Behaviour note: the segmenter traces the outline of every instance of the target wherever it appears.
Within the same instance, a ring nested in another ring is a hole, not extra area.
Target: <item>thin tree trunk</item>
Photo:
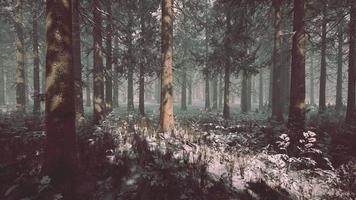
[[[338,48],[337,67],[337,76],[336,95],[336,110],[338,113],[341,112],[343,106],[342,93],[342,89],[343,77],[342,79],[343,57],[343,21],[341,21],[338,27]]]
[[[304,129],[305,123],[305,56],[304,52],[305,48],[305,36],[304,21],[305,9],[304,11],[305,4],[305,0],[294,0],[294,9],[293,30],[294,34],[293,38],[292,53],[291,78],[290,110],[289,112],[288,125],[291,131],[290,133],[291,143],[288,150],[291,155],[295,155],[297,152],[297,145]]]
[[[327,31],[326,10],[326,5],[324,5],[323,8],[322,28],[321,45],[321,60],[320,77],[320,81],[319,100],[319,112],[324,112],[326,108],[326,63],[326,41]]]
[[[352,1],[351,6],[350,27],[350,42],[349,59],[348,80],[348,97],[347,102],[346,121],[345,119],[346,124],[352,125],[356,125],[356,101],[355,97],[356,93],[356,54],[355,56],[356,50],[356,18],[356,1]]]
[[[161,89],[160,82],[158,79],[155,84],[155,98],[157,103],[160,103],[160,96],[161,90],[160,92]]]
[[[187,111],[187,75],[186,70],[183,70],[182,75],[182,83],[181,100],[181,110],[183,111]]]
[[[162,3],[162,33],[161,31],[162,37],[162,56],[161,89],[160,117],[160,126],[161,130],[165,132],[174,129],[173,102],[173,43],[173,0],[163,0]]]
[[[247,94],[246,92],[247,96],[247,112],[250,112],[252,107],[251,105],[252,101],[252,85],[251,80],[252,82],[252,76],[248,74],[247,77]]]
[[[210,110],[210,83],[209,79],[210,77],[208,73],[206,71],[205,76],[205,110],[208,111]]]
[[[51,184],[57,188],[57,191],[63,195],[64,199],[75,199],[75,185],[78,172],[78,159],[75,126],[75,101],[74,74],[72,38],[72,9],[71,1],[66,1],[46,0],[47,12],[46,25],[47,37],[46,76],[46,105],[45,120],[46,140],[45,159],[43,169],[43,174],[48,175],[51,179]]]
[[[4,66],[2,65],[0,65],[0,106],[6,105],[5,104],[5,85],[4,72],[5,74]]]
[[[33,112],[35,116],[39,114],[41,109],[40,94],[40,75],[39,68],[40,60],[39,62],[38,33],[38,5],[36,1],[32,1],[33,12],[32,15],[32,31],[33,51],[33,76],[34,92],[33,97],[34,95],[34,103]]]
[[[192,92],[192,78],[193,77],[189,76],[188,91],[188,105],[192,105],[192,97],[193,99]]]
[[[91,89],[90,84],[91,86],[90,82],[91,84],[90,77],[90,71],[91,71],[90,67],[90,63],[89,54],[87,57],[86,74],[86,106],[89,107],[91,106]]]
[[[315,94],[314,96],[315,92],[314,87],[315,87],[314,80],[314,63],[313,58],[314,54],[312,52],[311,57],[310,72],[310,103],[311,105],[315,105]]]
[[[226,9],[226,21],[227,29],[224,44],[225,51],[226,57],[225,69],[224,86],[224,99],[223,118],[225,119],[229,119],[230,117],[230,101],[229,97],[230,91],[229,92],[230,86],[230,69],[231,65],[230,60],[230,56],[231,48],[230,43],[231,37],[230,39],[231,29],[232,29],[230,11],[228,11],[228,8],[224,8]]]
[[[141,38],[143,42],[142,47],[143,45],[143,50],[142,52],[140,65],[139,72],[139,111],[142,117],[143,116],[145,115],[145,69],[145,65],[147,65],[146,60],[147,62],[146,54],[147,50],[146,49],[146,27],[145,16],[146,18],[145,2],[142,0],[140,0],[141,12],[140,22],[141,24]]]
[[[131,66],[129,66],[128,75],[128,80],[127,97],[127,110],[131,112],[134,111],[134,91],[133,74],[133,63],[130,63]]]
[[[75,77],[75,101],[76,115],[76,119],[80,119],[84,114],[83,101],[82,77],[81,55],[80,38],[80,21],[79,23],[80,17],[79,11],[80,5],[80,0],[72,0],[73,6],[72,10],[73,14],[72,23],[73,33],[73,61]]]
[[[262,111],[264,106],[264,94],[263,90],[264,92],[263,81],[263,71],[261,70],[259,74],[259,110]]]
[[[218,80],[217,76],[214,76],[213,81],[213,105],[212,109],[214,110],[217,110],[218,108]]]
[[[119,69],[118,56],[118,51],[117,49],[119,45],[118,42],[118,38],[115,34],[114,39],[114,46],[113,63],[114,67],[113,74],[113,108],[117,108],[119,105]]]
[[[93,95],[94,123],[97,124],[101,123],[104,119],[105,115],[104,89],[104,84],[103,61],[103,53],[102,38],[101,11],[101,5],[100,0],[94,0],[93,8],[94,22],[93,32],[94,36],[94,56],[93,79],[94,84],[93,87]]]
[[[243,113],[247,113],[248,111],[248,80],[247,81],[248,77],[247,72],[243,71],[242,73],[241,92],[241,102],[240,104],[241,108],[241,112]]]
[[[26,88],[25,81],[26,83],[25,76],[25,67],[24,36],[24,32],[22,22],[23,24],[23,16],[22,12],[23,0],[17,0],[16,5],[15,29],[16,35],[15,39],[16,47],[16,63],[17,61],[16,70],[16,110],[22,113],[25,113],[26,109]]]
[[[274,22],[274,36],[273,59],[273,65],[272,98],[272,118],[278,122],[282,122],[283,120],[283,106],[281,91],[282,93],[282,72],[281,74],[282,68],[281,56],[282,40],[282,33],[281,26],[282,16],[281,5],[282,1],[280,0],[274,0],[273,2],[273,6],[275,11]]]
[[[219,109],[221,109],[223,106],[223,73],[220,73],[219,80],[219,93],[218,102],[219,100],[218,105]]]
[[[112,31],[113,33],[112,26],[112,4],[111,0],[106,0],[107,15],[106,34],[106,64],[105,89],[106,112],[111,112],[112,110],[112,106],[113,102],[112,101],[113,97],[112,88],[112,67],[113,63],[112,44]]]

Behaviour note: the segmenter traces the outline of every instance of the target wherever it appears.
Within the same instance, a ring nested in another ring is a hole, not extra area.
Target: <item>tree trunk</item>
[[[208,73],[206,71],[205,76],[205,109],[206,111],[210,111],[210,84],[209,79],[210,77]]]
[[[134,91],[133,74],[133,69],[134,65],[131,61],[128,71],[128,80],[127,97],[127,110],[130,112],[134,111]]]
[[[264,92],[263,83],[263,73],[262,69],[259,73],[259,110],[262,111],[264,106],[264,94],[263,90]]]
[[[217,76],[214,76],[213,81],[213,105],[212,109],[214,110],[217,110],[218,108],[218,80]]]
[[[17,111],[21,113],[25,113],[26,109],[26,95],[25,74],[25,57],[24,40],[23,19],[23,14],[22,12],[23,0],[17,0],[16,5],[15,30],[16,34],[15,38],[16,48],[16,63],[17,61],[16,70],[16,107]]]
[[[248,77],[246,76],[248,76],[246,71],[242,71],[242,74],[241,79],[242,77],[241,86],[241,101],[240,105],[241,107],[241,112],[243,113],[247,113],[248,111],[248,99],[247,95],[248,91],[247,92],[248,88],[247,84],[248,80],[247,82]]]
[[[314,63],[313,58],[314,54],[312,52],[311,57],[310,72],[310,103],[311,105],[315,105],[315,97],[314,93],[315,95],[314,84],[315,86],[314,81]]]
[[[117,108],[119,105],[119,73],[118,52],[117,48],[120,48],[117,46],[119,46],[118,42],[118,38],[115,34],[114,39],[114,46],[113,63],[114,67],[113,76],[113,108]]]
[[[326,41],[327,31],[326,11],[326,7],[325,5],[323,6],[322,23],[321,50],[321,60],[320,77],[320,81],[319,100],[319,112],[324,112],[326,108],[326,63]]]
[[[294,0],[294,9],[293,30],[294,34],[293,38],[292,53],[291,78],[290,108],[288,122],[288,126],[291,131],[291,144],[288,150],[291,155],[295,155],[297,152],[297,145],[304,129],[305,123],[305,53],[305,36],[304,21],[305,9],[304,11],[305,4],[305,0]]]
[[[158,104],[160,103],[160,95],[161,91],[160,93],[161,88],[160,84],[160,80],[157,80],[155,86],[155,99]]]
[[[192,78],[193,77],[189,76],[188,91],[188,105],[192,105],[192,97],[193,99],[192,94]]]
[[[5,104],[5,79],[4,79],[5,77],[4,76],[5,72],[4,67],[3,65],[0,65],[0,106],[6,105]]]
[[[223,73],[220,73],[219,80],[219,93],[218,102],[219,100],[218,105],[218,106],[220,110],[223,106],[223,94],[224,96],[223,91]]]
[[[162,30],[161,35],[162,33],[162,56],[161,89],[160,117],[160,126],[161,130],[165,132],[174,129],[173,102],[173,58],[173,0],[162,0]]]
[[[356,54],[355,56],[356,50],[356,44],[355,46],[356,40],[356,1],[352,1],[351,6],[350,27],[350,42],[349,59],[348,80],[348,94],[347,105],[346,118],[345,123],[351,125],[355,125],[356,123],[356,101],[355,97],[356,93]]]
[[[343,57],[343,22],[342,20],[338,26],[338,48],[337,67],[337,76],[336,95],[336,112],[340,113],[342,109],[343,105],[342,93],[342,89],[343,77],[342,79]]]
[[[39,66],[40,62],[39,57],[39,50],[38,45],[39,47],[38,40],[38,5],[36,1],[32,1],[32,8],[33,6],[32,15],[32,31],[33,51],[33,77],[34,95],[33,93],[34,99],[34,103],[33,110],[34,116],[38,115],[39,114],[41,109],[40,95],[40,77]]]
[[[75,105],[74,70],[72,48],[72,20],[71,1],[66,1],[46,0],[47,12],[46,25],[47,37],[46,72],[46,103],[45,120],[46,140],[45,159],[43,169],[44,175],[48,175],[51,179],[51,185],[56,186],[58,192],[63,194],[64,199],[75,199],[75,185],[78,167],[78,161],[76,135],[75,128]]]
[[[147,53],[146,46],[146,23],[145,19],[146,15],[145,4],[144,0],[140,0],[141,12],[140,22],[141,24],[141,38],[143,42],[142,47],[143,45],[143,47],[140,64],[139,73],[139,111],[141,116],[144,116],[145,114],[145,65],[149,64],[145,62],[147,61],[146,54]]]
[[[111,112],[112,110],[112,101],[113,97],[112,90],[112,66],[113,62],[112,47],[112,8],[112,4],[111,0],[106,0],[107,14],[106,35],[106,64],[105,89],[106,112]]]
[[[102,31],[101,18],[101,5],[100,0],[94,0],[93,7],[94,25],[93,29],[94,39],[94,56],[93,79],[93,83],[94,81],[93,89],[94,123],[97,124],[101,123],[104,119],[105,115],[104,89],[104,84],[103,61],[103,55],[102,36],[101,29]]]
[[[91,84],[90,77],[90,71],[91,71],[90,67],[90,63],[89,54],[87,57],[86,74],[86,106],[89,107],[91,106],[91,89],[90,84],[91,86],[90,82]]]
[[[73,14],[72,23],[73,33],[73,60],[75,79],[75,101],[76,115],[76,119],[80,118],[84,115],[83,100],[82,77],[82,73],[81,56],[81,49],[80,44],[81,46],[80,37],[80,15],[79,11],[80,7],[80,0],[72,0],[72,4],[73,6],[72,10]]]
[[[252,107],[251,105],[252,101],[252,76],[248,74],[247,77],[247,94],[246,92],[247,96],[247,112],[250,112]]]
[[[282,68],[281,55],[282,39],[281,20],[282,22],[281,0],[274,0],[273,2],[273,6],[275,11],[274,22],[274,36],[273,59],[273,69],[272,102],[272,119],[277,120],[275,121],[282,122],[283,120],[283,106],[281,91],[282,93]]]
[[[230,46],[231,40],[230,36],[232,28],[231,21],[230,11],[228,11],[228,8],[224,8],[226,9],[226,21],[227,29],[224,44],[225,51],[226,57],[225,69],[224,86],[224,99],[223,118],[225,119],[229,119],[230,117],[229,89],[230,85],[230,69],[231,65],[230,58],[231,60],[230,52],[232,51]]]
[[[187,111],[187,75],[186,70],[183,70],[182,75],[182,83],[181,100],[181,110],[183,111]]]

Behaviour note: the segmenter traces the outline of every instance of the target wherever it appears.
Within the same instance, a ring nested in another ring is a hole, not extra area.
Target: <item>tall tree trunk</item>
[[[91,72],[90,65],[89,53],[87,57],[86,74],[86,106],[89,107],[91,106],[91,89],[90,84],[91,86],[90,82],[91,84],[90,77],[90,70]]]
[[[93,87],[93,95],[94,123],[99,124],[104,120],[105,114],[104,90],[104,84],[103,61],[103,53],[102,38],[101,11],[101,5],[100,0],[94,0],[93,7],[94,25],[93,29],[94,39],[94,56],[93,79],[94,84]]]
[[[107,14],[106,35],[106,64],[105,89],[106,112],[111,112],[112,110],[112,101],[113,97],[112,90],[112,74],[113,76],[112,68],[113,61],[112,46],[112,31],[113,33],[112,26],[112,4],[111,0],[106,0]]]
[[[240,104],[241,108],[241,112],[243,113],[247,113],[248,111],[248,76],[246,71],[242,71],[242,75],[241,90],[241,102]]]
[[[182,75],[182,83],[181,100],[181,110],[183,111],[187,111],[187,75],[186,70],[183,70]]]
[[[252,105],[251,107],[252,99],[252,77],[249,73],[247,76],[247,94],[246,92],[247,96],[247,112],[251,111]]]
[[[38,37],[38,5],[36,1],[32,1],[32,9],[33,7],[32,14],[32,31],[33,51],[33,75],[34,97],[34,101],[33,112],[35,116],[39,114],[41,109],[40,95],[40,77],[39,66],[40,62],[39,58]]]
[[[230,117],[230,101],[229,97],[230,91],[230,69],[231,65],[230,58],[231,47],[230,44],[231,36],[230,36],[232,28],[231,21],[230,11],[228,11],[228,8],[224,8],[226,9],[226,23],[227,29],[225,37],[224,45],[226,57],[225,69],[224,86],[224,99],[223,118],[225,119],[229,119]]]
[[[118,56],[118,51],[117,49],[119,45],[118,42],[118,38],[115,34],[114,39],[114,46],[113,63],[114,67],[113,74],[113,108],[117,108],[119,105],[119,69]]]
[[[83,101],[82,76],[81,54],[81,49],[80,44],[81,46],[80,37],[80,16],[79,12],[80,6],[80,0],[72,0],[72,8],[73,16],[72,20],[73,36],[73,60],[75,79],[75,102],[76,114],[76,118],[79,119],[84,115]]]
[[[16,70],[16,110],[22,113],[25,113],[26,109],[26,88],[25,81],[26,83],[25,76],[25,57],[24,40],[23,19],[22,8],[23,4],[23,0],[17,0],[15,9],[16,11],[15,23],[16,41],[15,39],[16,47],[16,63],[17,61]]]
[[[134,111],[134,91],[133,74],[133,69],[134,65],[131,61],[128,71],[128,80],[127,97],[127,110],[131,112]]]
[[[281,74],[282,68],[281,56],[282,40],[282,33],[281,26],[282,16],[281,5],[282,1],[280,0],[274,0],[273,2],[273,6],[275,11],[274,22],[274,36],[273,59],[273,74],[272,97],[272,118],[278,122],[282,122],[283,120],[283,106],[281,91],[282,93],[282,72]]]
[[[356,1],[352,1],[351,6],[350,27],[350,42],[349,59],[348,80],[348,94],[347,105],[346,118],[345,122],[350,125],[355,125],[356,123],[356,96],[355,98],[356,92],[356,43]]]
[[[218,80],[217,76],[214,76],[213,81],[213,105],[212,109],[214,110],[217,110],[218,108]]]
[[[4,77],[5,79],[4,75],[5,73],[4,66],[2,65],[0,65],[0,106],[5,105],[5,80]]]
[[[145,69],[145,65],[147,65],[146,60],[147,62],[146,53],[147,53],[146,46],[146,34],[147,36],[146,29],[146,19],[145,21],[146,13],[145,4],[144,0],[140,0],[141,12],[140,22],[141,24],[141,38],[143,42],[142,47],[143,45],[143,47],[140,64],[139,73],[139,111],[142,117],[143,116],[145,115]]]
[[[205,71],[205,110],[208,111],[210,110],[210,82],[209,80],[210,76],[207,71],[206,73]]]
[[[343,22],[342,20],[338,26],[338,48],[337,67],[337,76],[336,95],[336,110],[338,113],[341,112],[343,105],[342,93],[342,89],[343,77],[342,79],[343,57]]]
[[[312,52],[311,56],[310,73],[310,103],[311,105],[315,105],[315,95],[314,95],[315,93],[314,86],[315,88],[314,84],[315,86],[314,79],[314,63],[313,58],[314,54]]]
[[[192,97],[193,99],[192,92],[192,78],[193,77],[189,76],[188,89],[188,105],[192,105]]]
[[[161,130],[165,132],[174,129],[173,102],[173,69],[172,71],[173,65],[173,0],[162,0],[162,39],[162,63],[161,82],[162,80],[161,87],[161,93],[160,116],[160,126]]]
[[[294,9],[293,30],[294,34],[293,38],[292,53],[291,78],[290,108],[288,122],[288,126],[291,131],[290,133],[291,143],[288,150],[291,155],[295,155],[297,152],[297,145],[304,129],[305,123],[305,52],[305,34],[304,23],[305,9],[304,11],[305,4],[305,0],[294,0]]]
[[[327,31],[326,10],[326,5],[324,5],[323,8],[322,19],[322,23],[321,50],[321,60],[320,77],[320,81],[319,100],[319,112],[324,112],[326,108],[326,41]]]
[[[220,73],[219,78],[219,87],[218,85],[219,89],[219,93],[218,102],[219,100],[218,105],[219,109],[221,109],[223,106],[223,73]]]
[[[160,89],[161,91],[160,80],[157,80],[155,84],[155,99],[157,103],[160,103],[160,94],[161,93]]]
[[[46,140],[45,159],[43,168],[44,172],[43,174],[48,175],[51,179],[51,184],[58,187],[58,192],[63,194],[64,199],[75,199],[75,185],[78,166],[78,159],[75,126],[75,99],[74,76],[72,32],[72,9],[71,1],[46,0],[47,11],[46,25],[47,38],[46,73],[46,103],[45,120]]]
[[[263,90],[264,92],[263,83],[263,71],[261,70],[259,74],[259,110],[262,111],[264,106],[264,94]]]

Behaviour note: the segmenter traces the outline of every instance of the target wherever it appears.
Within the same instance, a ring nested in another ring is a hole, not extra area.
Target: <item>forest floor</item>
[[[184,199],[189,200],[272,199],[356,199],[356,154],[355,135],[339,123],[339,118],[331,112],[321,116],[309,115],[308,129],[300,146],[302,153],[300,157],[288,157],[284,147],[288,144],[287,129],[282,125],[267,119],[266,114],[254,112],[245,115],[234,113],[232,119],[226,122],[218,112],[207,112],[197,107],[191,107],[189,112],[176,111],[176,129],[170,133],[161,133],[156,131],[159,114],[157,106],[148,106],[145,118],[140,117],[135,113],[129,113],[123,108],[114,110],[100,126],[93,126],[86,118],[78,129],[78,137],[81,171],[78,176],[79,184],[77,191],[79,199],[127,200],[131,199],[146,200]],[[32,116],[20,117],[10,113],[3,113],[0,117],[0,199],[8,200],[31,199],[61,199],[62,195],[54,192],[49,178],[40,174],[45,140],[45,134],[43,130],[43,120]]]

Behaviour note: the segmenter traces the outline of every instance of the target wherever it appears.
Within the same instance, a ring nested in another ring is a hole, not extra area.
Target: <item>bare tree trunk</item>
[[[16,110],[22,113],[25,113],[26,109],[26,88],[25,81],[26,83],[25,76],[25,65],[24,38],[23,33],[24,35],[23,24],[23,16],[22,12],[23,0],[17,0],[16,4],[15,13],[16,11],[15,24],[15,29],[16,35],[15,39],[16,47],[16,63],[17,61],[16,70]]]
[[[134,111],[134,91],[133,86],[134,88],[133,77],[133,70],[134,64],[132,63],[129,64],[132,66],[129,66],[128,73],[128,80],[127,97],[127,110],[131,112],[132,111]]]
[[[89,107],[91,106],[91,89],[90,84],[91,86],[90,82],[91,84],[90,77],[90,71],[91,71],[90,67],[90,63],[89,54],[87,57],[86,74],[86,106]]]
[[[79,11],[80,7],[80,0],[72,0],[72,4],[73,8],[72,7],[73,16],[72,20],[73,36],[73,61],[75,77],[75,102],[76,114],[76,118],[79,119],[84,115],[83,101],[82,76],[81,54],[81,49],[80,44],[81,46],[80,37],[80,21],[79,23],[80,17]]]
[[[231,68],[230,56],[231,48],[230,43],[231,37],[230,39],[231,29],[232,29],[230,11],[228,11],[228,8],[224,8],[226,9],[226,21],[227,29],[224,44],[225,51],[226,57],[225,69],[224,86],[224,102],[223,115],[224,119],[229,119],[230,117],[230,101],[229,97],[230,91],[229,92],[230,86],[230,66]]]
[[[223,106],[223,94],[224,96],[223,91],[223,73],[220,73],[219,80],[219,93],[218,102],[219,100],[218,105],[218,106],[220,110]]]
[[[319,112],[324,112],[326,108],[326,63],[326,41],[327,31],[326,10],[326,5],[323,6],[322,21],[322,27],[321,46],[321,60],[320,77],[320,81],[319,100]]]
[[[304,130],[305,122],[305,56],[304,52],[305,48],[305,34],[304,23],[305,9],[304,11],[305,4],[305,0],[294,0],[294,9],[293,30],[294,34],[293,38],[292,53],[291,78],[290,108],[288,122],[288,126],[291,131],[291,144],[288,150],[291,155],[295,155],[297,152],[297,145],[300,138]]]
[[[188,91],[188,105],[192,105],[192,97],[193,99],[192,94],[192,78],[193,77],[189,76]]]
[[[155,98],[157,103],[160,103],[160,95],[161,91],[159,90],[161,90],[160,81],[159,79],[157,82],[156,80],[155,89]]]
[[[315,99],[314,92],[315,94],[314,86],[315,88],[314,84],[315,86],[314,81],[314,63],[313,58],[314,54],[312,52],[311,57],[310,72],[310,103],[311,105],[315,105]]]
[[[273,59],[273,74],[272,97],[272,118],[278,122],[282,122],[283,120],[283,106],[281,91],[282,93],[282,72],[281,74],[282,68],[281,56],[282,40],[282,33],[281,26],[282,16],[281,5],[282,1],[280,0],[274,0],[273,2],[273,6],[275,11],[274,22],[274,36]]]
[[[187,75],[186,70],[183,70],[182,75],[182,83],[181,100],[181,110],[183,111],[187,111]]]
[[[252,107],[251,105],[252,101],[252,85],[251,80],[252,82],[252,76],[249,74],[247,74],[247,94],[246,92],[247,96],[247,112],[250,112]]]
[[[172,71],[173,65],[173,0],[163,0],[162,3],[162,48],[162,56],[161,89],[160,117],[160,126],[161,130],[165,132],[174,129],[173,102],[173,69]]]
[[[351,6],[350,27],[350,42],[349,59],[348,80],[348,94],[347,105],[346,118],[345,123],[351,125],[355,125],[356,123],[356,101],[355,97],[356,93],[356,54],[355,56],[356,50],[356,44],[355,46],[356,40],[356,1],[352,1]]]
[[[35,116],[39,114],[41,109],[40,95],[40,77],[39,66],[40,62],[39,58],[38,37],[38,5],[36,1],[32,1],[32,8],[33,6],[32,15],[32,31],[33,51],[33,76],[34,92],[33,97],[34,95],[34,103],[33,112]]]
[[[264,106],[264,94],[263,90],[264,92],[263,81],[263,73],[262,69],[259,73],[259,110],[262,111]]]
[[[241,108],[241,112],[243,113],[247,113],[248,111],[248,99],[247,95],[248,91],[247,81],[248,83],[247,76],[248,76],[246,71],[242,71],[242,75],[241,78],[242,76],[241,89],[241,102],[240,104]]]
[[[218,108],[218,80],[217,76],[214,76],[213,81],[213,105],[212,109],[214,110],[217,110]]]
[[[337,67],[337,76],[336,95],[336,112],[340,113],[341,111],[343,106],[342,91],[343,77],[342,79],[343,63],[343,22],[342,20],[338,26],[338,48]]]
[[[111,0],[106,0],[107,17],[106,32],[106,66],[105,87],[105,93],[106,111],[107,113],[112,111],[112,101],[113,97],[112,88],[112,74],[113,76],[112,67],[113,63],[112,42],[112,31],[113,33],[112,26],[112,4]]]
[[[114,67],[113,74],[113,108],[117,108],[119,105],[119,70],[118,56],[118,51],[117,49],[119,45],[118,42],[118,38],[115,34],[114,36],[114,46],[113,63]]]
[[[102,31],[101,18],[101,5],[100,0],[94,0],[93,6],[94,24],[93,30],[94,38],[94,56],[93,79],[93,83],[94,81],[93,89],[94,123],[99,124],[104,120],[105,114],[104,90],[104,84],[103,61],[103,55],[102,36],[101,29]]]
[[[5,72],[4,67],[3,65],[0,65],[0,106],[5,105],[5,81],[4,76]]]
[[[46,25],[47,37],[46,72],[46,105],[45,120],[46,140],[45,159],[43,167],[43,174],[48,175],[51,179],[51,184],[57,188],[59,193],[63,194],[64,199],[75,199],[75,185],[78,168],[78,162],[77,145],[75,127],[75,99],[74,76],[72,32],[72,9],[71,1],[66,1],[46,0],[47,12]]]
[[[210,76],[207,71],[205,74],[205,110],[208,111],[210,110],[210,84],[209,80]]]
[[[147,36],[146,29],[146,25],[145,16],[146,18],[145,2],[142,0],[140,0],[141,12],[140,22],[141,24],[141,38],[143,42],[142,47],[143,45],[143,49],[141,57],[139,72],[139,111],[142,117],[143,116],[145,115],[145,69],[145,65],[149,64],[147,63],[147,59],[148,60],[146,56],[147,49],[146,45],[147,47],[146,34]]]

